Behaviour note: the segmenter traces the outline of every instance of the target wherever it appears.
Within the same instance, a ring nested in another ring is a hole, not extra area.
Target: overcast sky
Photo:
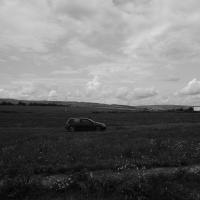
[[[82,101],[136,105],[147,104],[181,104],[200,105],[200,0],[194,0],[66,0],[0,0],[0,98],[34,99]]]

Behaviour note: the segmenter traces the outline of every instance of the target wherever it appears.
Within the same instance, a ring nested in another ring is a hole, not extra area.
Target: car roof
[[[84,119],[91,120],[93,119],[82,117],[72,117],[68,118],[68,120],[75,119]]]

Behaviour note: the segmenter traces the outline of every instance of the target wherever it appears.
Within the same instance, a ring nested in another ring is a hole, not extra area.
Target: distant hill
[[[26,100],[6,99],[0,99],[0,105],[9,105],[38,106],[56,106],[75,107],[91,107],[95,109],[100,112],[100,111],[104,110],[110,111],[114,110],[115,111],[124,111],[147,112],[153,112],[172,111],[193,111],[193,107],[189,106],[175,105],[154,105],[134,106],[123,105],[111,104],[105,104],[88,102],[84,102],[66,101],[49,101],[43,100],[45,101]]]

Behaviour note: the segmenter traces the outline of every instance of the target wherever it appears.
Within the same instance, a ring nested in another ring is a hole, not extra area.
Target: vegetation
[[[199,199],[200,170],[193,171],[188,169],[192,166],[200,164],[200,125],[199,121],[200,117],[200,113],[180,112],[175,113],[167,112],[139,112],[115,113],[102,111],[97,113],[90,107],[68,107],[67,112],[63,107],[23,106],[4,106],[0,106],[0,197],[12,199],[52,199],[59,197],[63,199],[145,199]],[[68,117],[79,117],[81,116],[90,117],[95,120],[103,122],[107,124],[108,128],[107,132],[87,132],[67,133],[64,129],[64,123]]]

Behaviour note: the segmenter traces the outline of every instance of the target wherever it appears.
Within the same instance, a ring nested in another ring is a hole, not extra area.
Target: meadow
[[[76,107],[48,106],[35,106],[5,105],[0,107],[0,198],[5,199],[122,199],[138,199],[146,200],[150,199],[154,200],[159,199],[200,199],[200,113],[190,112],[146,112],[116,111],[108,112],[104,109],[96,111],[96,109],[91,107]],[[65,121],[70,117],[88,117],[98,121],[106,123],[108,129],[104,132],[79,132],[69,133],[64,128]]]

